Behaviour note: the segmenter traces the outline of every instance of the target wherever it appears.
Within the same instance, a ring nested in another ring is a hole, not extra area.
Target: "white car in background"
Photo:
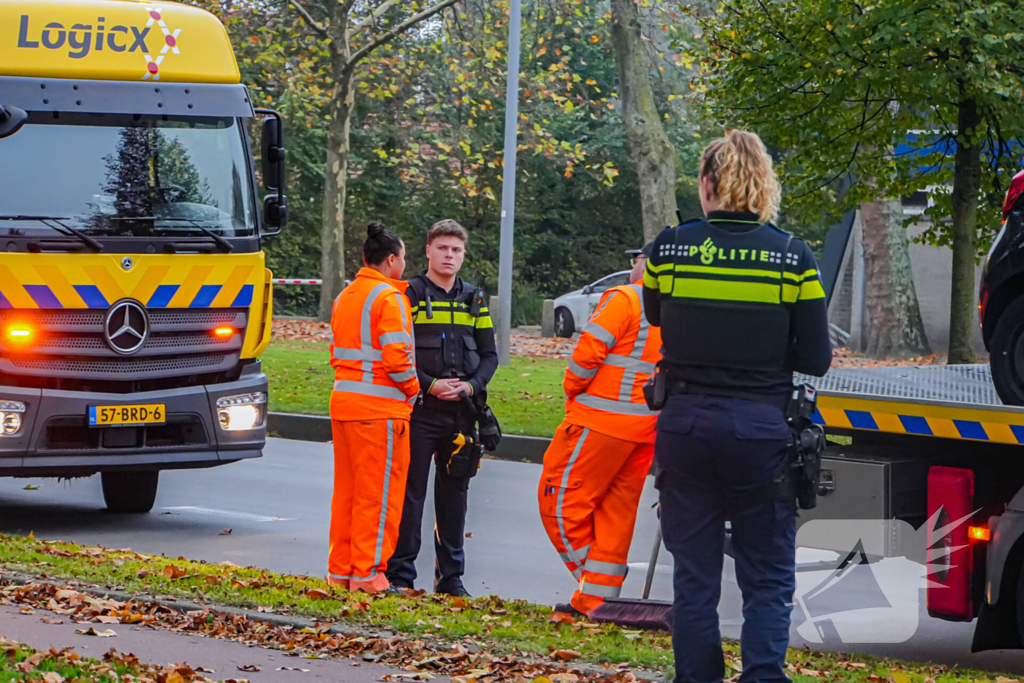
[[[581,330],[593,313],[597,306],[603,293],[612,287],[629,284],[630,270],[625,270],[604,277],[582,288],[563,295],[555,299],[555,334],[560,337],[570,337],[577,331]]]

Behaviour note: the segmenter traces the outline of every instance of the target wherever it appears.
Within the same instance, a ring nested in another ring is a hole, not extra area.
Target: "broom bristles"
[[[589,613],[588,617],[595,622],[604,623],[612,623],[631,628],[650,630],[671,630],[672,624],[672,603],[663,601],[622,599],[608,599]]]

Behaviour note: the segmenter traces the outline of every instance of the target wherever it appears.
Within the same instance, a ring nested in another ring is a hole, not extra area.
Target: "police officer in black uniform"
[[[656,464],[665,544],[674,557],[673,639],[678,683],[709,683],[722,680],[725,672],[718,616],[726,520],[730,521],[737,579],[743,595],[742,682],[788,681],[784,669],[795,580],[796,500],[777,479],[792,449],[785,414],[794,388],[793,371],[821,377],[832,363],[825,298],[814,256],[805,243],[770,225],[777,212],[780,193],[770,157],[756,134],[737,131],[708,145],[700,164],[700,196],[706,217],[664,231],[657,237],[644,280],[644,305],[649,322],[662,328],[664,355],[660,368],[667,380],[668,398],[657,423]]]
[[[457,274],[462,265],[468,234],[455,220],[442,220],[429,229],[427,251],[429,269],[410,279],[407,293],[412,305],[417,370],[422,392],[421,400],[415,405],[410,422],[411,455],[404,506],[396,550],[388,563],[386,574],[393,587],[412,588],[416,577],[415,561],[420,549],[423,511],[431,461],[436,460],[434,495],[435,519],[435,592],[458,596],[469,596],[461,580],[465,570],[464,543],[469,481],[479,463],[479,449],[474,460],[470,457],[480,440],[476,428],[477,415],[486,403],[486,387],[497,367],[497,355],[492,322],[486,305],[483,290],[463,281]]]

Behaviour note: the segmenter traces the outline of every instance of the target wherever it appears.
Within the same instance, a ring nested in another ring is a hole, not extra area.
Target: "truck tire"
[[[101,476],[104,499],[109,511],[119,513],[145,513],[150,511],[154,504],[158,487],[159,471],[124,471],[102,472]]]
[[[998,319],[989,345],[992,379],[997,392],[1004,404],[1015,406],[1024,406],[1024,297],[1018,297],[1002,311]]]
[[[566,307],[559,307],[555,313],[555,332],[556,336],[564,338],[571,338],[575,331],[574,321],[571,313]]]

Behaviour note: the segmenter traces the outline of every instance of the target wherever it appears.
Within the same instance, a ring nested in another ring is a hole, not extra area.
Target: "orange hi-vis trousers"
[[[654,444],[626,441],[563,421],[545,454],[543,472],[538,491],[541,517],[548,535],[568,569],[580,583],[571,600],[571,605],[586,615],[608,598],[619,597],[627,571],[628,552],[631,544],[641,493],[654,456]]]
[[[387,589],[389,584],[384,572],[396,545],[402,513],[410,455],[408,420],[391,419],[364,421],[331,421],[335,459],[334,488],[330,529],[329,582],[356,591],[378,592]]]

